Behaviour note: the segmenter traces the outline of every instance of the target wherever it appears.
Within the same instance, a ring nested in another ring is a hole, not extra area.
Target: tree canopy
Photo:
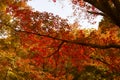
[[[63,19],[60,17],[51,13],[34,11],[31,7],[27,5],[27,0],[0,0],[0,35],[3,36],[8,36],[6,37],[2,37],[0,40],[0,80],[56,80],[93,80],[98,79],[103,80],[112,80],[116,79],[117,80],[120,78],[120,42],[120,30],[118,22],[119,17],[117,12],[117,15],[113,14],[114,12],[108,13],[107,9],[108,7],[115,8],[115,12],[119,10],[118,9],[115,1],[111,0],[107,1],[108,0],[101,1],[103,0],[85,0],[85,1],[90,3],[95,7],[102,11],[101,13],[88,11],[89,13],[100,14],[107,16],[100,22],[99,29],[97,30],[82,30],[78,29],[78,23],[70,24],[67,23],[66,19]],[[106,3],[106,1],[108,4],[113,6],[104,7],[104,10],[102,10]],[[82,2],[81,4],[79,0],[73,0],[78,2],[83,6],[83,0],[81,0]],[[111,23],[111,19],[112,21],[114,23]],[[77,2],[73,2],[74,4]],[[119,3],[119,0],[115,0],[118,1]],[[53,1],[56,2],[56,0]],[[92,5],[91,8],[93,8]],[[114,18],[112,17],[115,16]]]

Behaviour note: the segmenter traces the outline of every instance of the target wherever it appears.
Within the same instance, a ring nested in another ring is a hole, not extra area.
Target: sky
[[[44,11],[53,13],[54,15],[58,15],[63,18],[66,19],[68,19],[68,23],[72,24],[76,21],[80,23],[79,24],[80,28],[91,28],[98,29],[99,22],[100,22],[102,18],[101,16],[97,16],[95,19],[91,20],[91,23],[89,22],[90,20],[87,19],[85,14],[85,10],[84,8],[80,8],[80,7],[71,3],[70,0],[56,0],[56,2],[54,2],[51,0],[32,0],[28,2],[28,6],[29,5],[35,10],[42,12],[44,12]],[[79,8],[79,11],[74,13],[73,8],[74,7],[75,9]],[[93,26],[93,24],[90,24],[93,23],[96,22]],[[75,13],[76,15],[76,16],[74,15]]]

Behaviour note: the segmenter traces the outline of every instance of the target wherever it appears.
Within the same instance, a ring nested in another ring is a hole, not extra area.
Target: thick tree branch
[[[56,37],[51,36],[42,34],[32,32],[24,31],[19,30],[19,31],[16,32],[23,32],[28,34],[32,34],[45,37],[51,38],[57,40],[59,40],[63,42],[75,44],[80,45],[86,46],[94,48],[105,49],[113,48],[117,48],[120,49],[120,45],[115,44],[101,45],[89,43],[82,42],[78,42],[74,41],[61,39]]]
[[[92,5],[104,13],[106,17],[109,17],[111,19],[111,21],[113,21],[117,25],[120,27],[120,1],[119,0],[112,0],[112,2],[111,3],[114,5],[114,7],[112,6],[111,5],[110,3],[109,0],[84,0],[86,2],[90,3]],[[113,2],[113,3],[112,3]]]

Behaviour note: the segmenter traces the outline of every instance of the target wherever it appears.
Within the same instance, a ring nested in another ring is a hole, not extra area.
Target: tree
[[[74,4],[79,3],[81,4],[79,5],[84,4],[84,6],[86,6],[86,2],[90,3],[92,6],[100,10],[102,12],[93,12],[95,11],[91,12],[90,10],[90,13],[101,15],[102,15],[109,18],[112,22],[119,26],[120,26],[120,21],[119,23],[120,19],[120,12],[119,14],[120,10],[120,1],[118,0],[103,0],[105,1],[99,0],[73,0],[73,3],[76,3]]]
[[[59,17],[60,16],[55,16],[51,13],[34,11],[26,4],[27,0],[18,0],[20,1],[14,0],[9,0],[3,1],[5,0],[1,1],[1,2],[0,9],[1,7],[0,16],[0,20],[1,34],[2,34],[7,31],[7,38],[2,38],[0,41],[0,57],[1,57],[0,61],[1,73],[3,72],[4,73],[0,75],[1,76],[1,80],[24,80],[28,79],[39,80],[43,79],[48,80],[48,79],[57,80],[62,80],[60,79],[68,80],[72,79],[74,80],[78,79],[82,77],[83,79],[87,76],[91,78],[89,79],[94,79],[94,74],[99,78],[102,79],[118,79],[120,76],[120,65],[119,67],[120,61],[120,56],[119,54],[120,50],[119,27],[109,22],[103,21],[101,23],[98,31],[93,30],[90,34],[88,30],[81,30],[77,29],[77,23],[71,24],[73,25],[68,24],[66,20]],[[93,69],[95,71],[89,71],[89,69]],[[92,75],[93,77],[90,77],[88,74]],[[108,26],[106,27],[103,26]],[[99,73],[96,72],[101,72]]]

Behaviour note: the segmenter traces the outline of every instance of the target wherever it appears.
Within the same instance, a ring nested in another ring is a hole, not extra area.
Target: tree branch
[[[74,41],[61,39],[56,37],[51,36],[42,34],[32,32],[24,31],[19,30],[19,31],[16,32],[23,32],[28,34],[32,34],[40,36],[46,37],[57,40],[64,42],[62,43],[61,42],[61,46],[65,41],[66,43],[70,43],[80,45],[86,46],[94,48],[103,49],[115,48],[120,49],[120,45],[115,44],[101,45],[89,43],[82,42],[78,42]]]
[[[120,10],[120,1],[118,0],[112,0],[113,3],[116,8],[116,9],[119,14]]]
[[[120,27],[120,1],[118,0],[112,0],[113,3],[116,8],[114,8],[109,4],[109,0],[84,0],[84,1],[89,3],[94,6],[101,11],[107,16],[105,17],[109,17],[111,20],[112,21],[117,25]]]
[[[59,45],[56,51],[46,57],[46,58],[50,57],[58,52],[59,52],[60,49],[64,43],[64,41],[62,41]]]
[[[98,15],[105,16],[107,16],[103,13],[95,12],[90,11],[86,11],[89,13]]]
[[[90,58],[95,60],[99,61],[108,66],[110,66],[110,64],[106,62],[103,58],[95,58],[91,56]]]
[[[118,70],[116,66],[112,66],[113,65],[109,63],[102,58],[95,58],[91,56],[90,58],[94,60],[100,61],[102,63],[109,67],[111,66],[113,67],[112,71],[114,72],[118,72]],[[114,70],[113,71],[113,69],[114,69]]]

